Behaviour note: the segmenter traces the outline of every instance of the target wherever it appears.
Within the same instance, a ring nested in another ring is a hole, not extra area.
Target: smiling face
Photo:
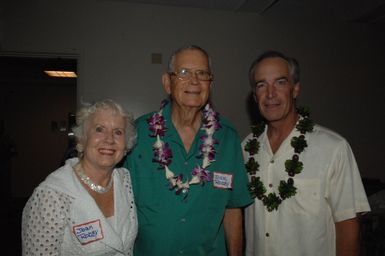
[[[166,91],[171,97],[177,107],[186,108],[194,108],[199,109],[205,105],[209,97],[211,84],[211,81],[202,81],[197,78],[196,72],[209,72],[209,64],[206,55],[197,49],[188,49],[180,52],[176,55],[173,67],[174,71],[178,72],[184,69],[188,70],[192,75],[190,79],[184,80],[166,73],[162,78],[163,84]]]
[[[99,169],[112,170],[117,163],[123,158],[125,147],[125,122],[123,117],[119,113],[106,109],[100,109],[90,116],[85,125],[86,125],[85,129],[86,137],[82,143],[84,150],[84,154],[82,160],[83,164],[94,169]]]
[[[258,63],[255,69],[255,74],[254,76],[256,84],[255,96],[262,116],[270,123],[280,123],[285,124],[296,119],[295,100],[299,93],[300,87],[299,83],[294,84],[292,76],[290,74],[288,64],[284,59],[277,57],[270,57],[272,58],[267,58]]]

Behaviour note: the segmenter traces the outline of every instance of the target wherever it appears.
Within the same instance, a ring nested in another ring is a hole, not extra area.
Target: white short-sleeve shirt
[[[362,183],[359,171],[352,151],[346,140],[337,133],[315,124],[313,132],[305,134],[308,146],[299,156],[299,160],[303,162],[303,169],[301,173],[294,176],[294,186],[298,188],[296,195],[283,201],[278,210],[268,211],[261,201],[256,198],[254,203],[245,210],[246,245],[246,255],[270,256],[305,255],[314,256],[323,255],[334,256],[336,251],[335,238],[335,222],[341,221],[355,217],[357,213],[371,211],[368,202]],[[292,158],[294,151],[290,143],[292,137],[301,134],[294,128],[275,154],[272,153],[266,132],[267,128],[259,138],[260,144],[259,154],[253,156],[260,165],[257,175],[261,177],[268,193],[273,192],[277,194],[280,180],[287,181],[288,175],[284,166],[285,161]],[[243,147],[252,137],[252,133],[243,140]],[[250,158],[249,153],[244,151],[245,162]]]

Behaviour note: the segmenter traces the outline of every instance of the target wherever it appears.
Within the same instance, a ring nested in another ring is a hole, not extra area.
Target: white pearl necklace
[[[87,185],[90,189],[98,193],[103,194],[109,191],[112,187],[113,181],[113,177],[111,177],[109,182],[107,186],[105,187],[95,184],[89,177],[85,175],[84,171],[81,167],[81,164],[79,163],[74,166],[74,169],[83,183]]]

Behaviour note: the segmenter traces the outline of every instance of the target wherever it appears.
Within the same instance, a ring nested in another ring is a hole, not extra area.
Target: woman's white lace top
[[[114,217],[110,222],[105,218],[93,199],[81,184],[73,172],[72,167],[79,160],[70,158],[65,165],[48,176],[34,191],[24,208],[22,219],[22,255],[78,255],[132,255],[133,245],[137,232],[137,220],[136,211],[129,173],[125,168],[116,168],[113,173],[114,183],[114,196],[115,210]]]

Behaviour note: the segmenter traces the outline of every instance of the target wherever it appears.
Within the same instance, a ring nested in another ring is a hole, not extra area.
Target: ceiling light
[[[45,70],[44,72],[48,75],[52,77],[59,77],[72,78],[76,78],[77,76],[75,72],[71,71],[49,71]]]

